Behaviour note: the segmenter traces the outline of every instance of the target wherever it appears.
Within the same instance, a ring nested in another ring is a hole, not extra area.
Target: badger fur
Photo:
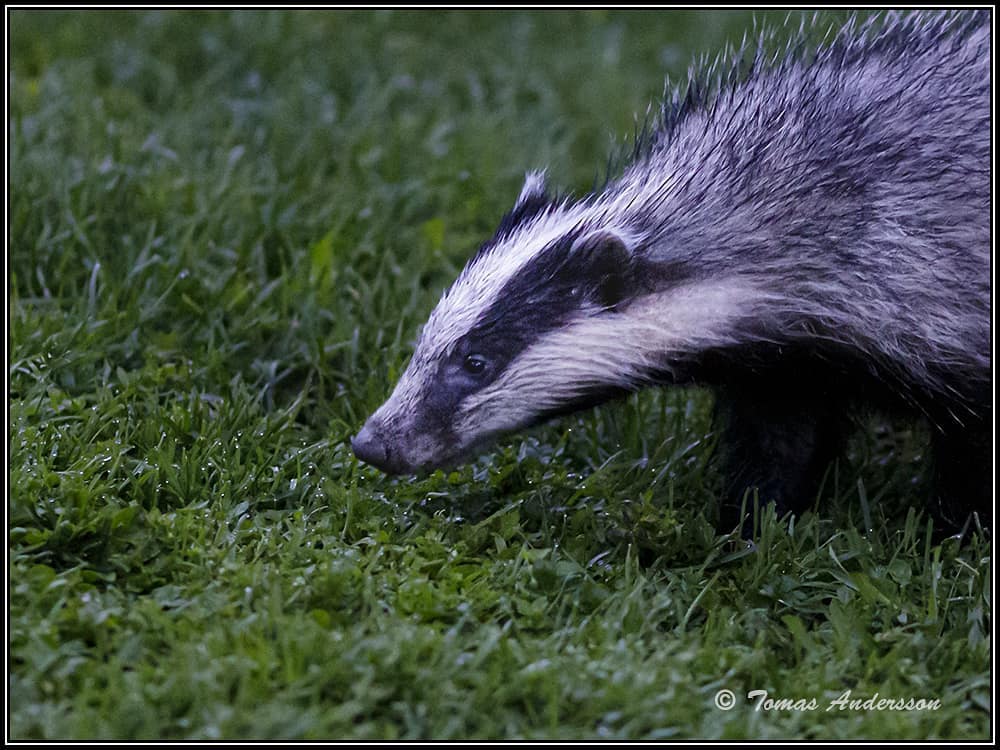
[[[931,509],[945,522],[958,526],[975,510],[987,521],[991,505],[990,176],[990,13],[961,11],[880,16],[863,23],[851,21],[829,40],[809,48],[804,31],[783,53],[767,58],[761,44],[752,63],[734,53],[730,71],[707,85],[696,72],[683,99],[674,94],[618,179],[579,199],[550,197],[542,172],[529,173],[515,205],[444,295],[423,329],[411,361],[390,397],[352,441],[357,457],[389,473],[410,473],[460,462],[504,433],[650,385],[698,383],[714,387],[726,486],[721,525],[734,524],[745,497],[777,502],[779,512],[800,511],[814,501],[822,475],[842,446],[849,409],[867,404],[921,414],[932,427],[936,484]]]

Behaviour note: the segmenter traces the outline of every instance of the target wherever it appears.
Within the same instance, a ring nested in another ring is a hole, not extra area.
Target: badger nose
[[[389,450],[381,435],[367,422],[357,435],[351,439],[352,449],[357,458],[388,473],[393,473],[389,458]]]

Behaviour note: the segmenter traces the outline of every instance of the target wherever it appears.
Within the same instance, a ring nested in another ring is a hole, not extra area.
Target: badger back
[[[880,16],[863,25],[848,24],[829,45],[767,59],[761,53],[739,83],[722,83],[700,103],[666,106],[663,125],[617,187],[646,231],[650,256],[702,274],[735,279],[767,292],[765,306],[746,318],[746,336],[783,341],[827,342],[863,356],[907,396],[936,398],[960,392],[964,405],[982,410],[989,380],[990,232],[990,14],[983,11]]]

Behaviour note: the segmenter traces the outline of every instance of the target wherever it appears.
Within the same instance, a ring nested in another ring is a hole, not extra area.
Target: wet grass
[[[510,438],[468,467],[418,480],[388,478],[354,460],[346,440],[386,395],[405,363],[416,331],[442,290],[516,196],[525,169],[548,165],[553,183],[580,192],[603,176],[605,157],[633,133],[635,119],[696,53],[719,51],[751,22],[740,13],[470,12],[14,12],[10,14],[9,547],[10,737],[15,738],[919,738],[983,738],[989,734],[990,544],[986,535],[934,545],[926,517],[910,508],[926,489],[919,429],[872,424],[829,475],[821,510],[793,521],[761,517],[756,552],[741,551],[713,531],[719,480],[711,459],[710,394],[692,390],[649,393]],[[852,696],[938,699],[937,710],[825,710],[848,689]],[[818,699],[818,710],[756,709],[750,690],[768,690],[770,698]],[[717,709],[714,696],[725,687],[737,695],[732,710]]]

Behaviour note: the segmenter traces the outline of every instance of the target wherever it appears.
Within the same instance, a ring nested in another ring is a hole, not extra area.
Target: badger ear
[[[543,201],[547,200],[546,190],[545,171],[532,171],[525,174],[525,181],[519,196],[515,204],[515,211],[519,208],[533,202]]]
[[[629,278],[631,271],[631,248],[626,238],[614,230],[602,228],[582,235],[571,245],[570,254],[574,266],[582,270],[586,286],[595,292],[596,301],[603,307],[613,310],[626,297],[629,286]]]

